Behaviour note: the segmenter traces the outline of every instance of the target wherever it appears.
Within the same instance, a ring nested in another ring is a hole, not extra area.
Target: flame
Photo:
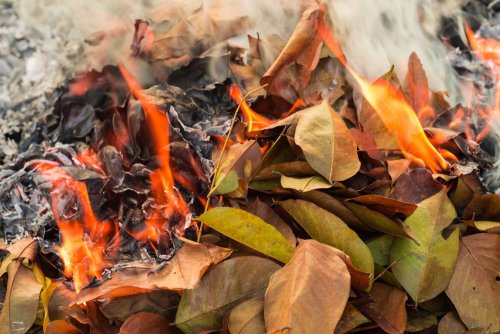
[[[75,289],[78,293],[85,286],[89,284],[92,278],[102,279],[102,270],[111,266],[113,264],[106,260],[104,255],[108,252],[108,257],[113,257],[118,248],[119,239],[117,225],[111,221],[101,221],[95,215],[91,206],[86,185],[71,178],[63,169],[56,165],[44,162],[35,164],[35,170],[51,181],[51,203],[54,216],[62,237],[62,245],[57,249],[64,264],[64,275],[69,278],[73,278]],[[63,206],[68,203],[68,194],[75,194],[77,201],[70,209],[77,208],[75,212],[71,212]]]
[[[179,193],[175,187],[174,176],[170,167],[170,161],[169,132],[170,122],[168,116],[149,100],[139,84],[125,68],[121,63],[119,68],[133,95],[140,103],[144,111],[147,122],[150,128],[155,147],[157,160],[159,164],[159,168],[154,171],[150,176],[152,192],[156,203],[161,209],[161,212],[164,219],[155,219],[149,218],[145,220],[146,230],[138,233],[132,233],[133,237],[141,241],[146,241],[158,244],[163,237],[170,233],[167,223],[173,223],[177,233],[181,234],[186,227],[185,223],[190,213],[188,206],[184,199]],[[178,181],[182,181],[180,177],[176,177]]]
[[[406,157],[416,163],[423,166],[427,166],[434,172],[440,172],[449,168],[448,163],[429,141],[424,132],[416,113],[405,99],[401,91],[393,83],[388,80],[383,78],[371,83],[359,76],[348,64],[333,34],[323,22],[318,25],[318,32],[323,39],[325,43],[329,48],[341,62],[357,82],[364,97],[375,110],[388,130],[394,134],[401,150]]]
[[[475,51],[477,56],[482,60],[486,62],[491,61],[496,67],[500,67],[500,41],[495,40],[490,38],[476,38],[474,33],[468,25],[465,25],[465,31],[471,48]]]
[[[241,104],[241,110],[244,118],[247,124],[247,132],[257,131],[262,129],[272,124],[274,120],[271,120],[253,111],[244,99],[243,94],[236,84],[231,84],[228,89],[229,93],[231,97],[236,103]]]

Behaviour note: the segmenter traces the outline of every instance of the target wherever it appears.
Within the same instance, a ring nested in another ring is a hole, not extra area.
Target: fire
[[[471,48],[475,51],[477,56],[482,60],[486,62],[491,60],[496,67],[500,67],[500,41],[488,38],[476,38],[474,33],[468,25],[465,25],[465,31]]]
[[[380,79],[373,83],[370,83],[366,80],[360,77],[348,64],[341,50],[332,33],[322,21],[318,26],[318,32],[328,47],[342,63],[357,82],[363,95],[375,110],[388,130],[394,134],[401,150],[406,157],[416,163],[423,166],[427,166],[434,172],[440,172],[449,168],[449,165],[443,157],[430,142],[426,136],[421,125],[417,114],[405,99],[401,91],[393,83],[386,79]]]
[[[118,66],[133,95],[140,103],[145,113],[147,122],[149,126],[154,143],[159,168],[154,171],[150,177],[153,196],[157,205],[161,208],[161,212],[164,219],[146,219],[146,231],[142,231],[138,233],[131,233],[135,238],[141,241],[148,241],[152,244],[159,244],[161,239],[170,232],[167,223],[173,223],[177,233],[182,233],[186,226],[190,212],[188,205],[175,187],[175,179],[182,182],[179,176],[175,176],[170,167],[170,161],[169,132],[170,122],[168,116],[149,100],[139,84],[124,67],[122,64]]]
[[[243,95],[241,91],[236,84],[232,84],[228,89],[230,95],[235,102],[239,104],[241,103],[241,110],[244,118],[247,124],[247,132],[257,131],[262,129],[272,124],[274,120],[271,120],[253,111],[244,99]]]
[[[105,253],[111,258],[118,248],[119,239],[116,222],[99,220],[95,215],[91,206],[86,185],[73,179],[61,167],[46,162],[42,162],[35,165],[35,170],[40,173],[52,183],[51,199],[54,216],[62,237],[62,243],[58,250],[64,265],[64,275],[69,278],[73,278],[75,289],[78,293],[85,286],[89,284],[92,278],[102,279],[102,270],[111,266],[111,262],[105,260]],[[78,203],[68,203],[71,199],[70,194],[74,194]],[[67,212],[74,209],[76,212]]]

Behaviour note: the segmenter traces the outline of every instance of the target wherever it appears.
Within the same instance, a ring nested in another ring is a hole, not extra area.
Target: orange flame
[[[326,44],[329,48],[341,62],[357,82],[365,99],[370,103],[377,113],[388,130],[394,134],[398,142],[400,149],[407,158],[423,166],[427,166],[434,172],[440,172],[449,168],[449,166],[447,162],[429,141],[424,132],[416,113],[405,99],[401,91],[392,83],[388,80],[384,79],[379,79],[374,83],[370,83],[358,75],[348,64],[333,34],[323,21],[318,26],[318,32]]]
[[[78,293],[84,286],[88,285],[93,277],[102,279],[102,270],[111,266],[111,262],[105,260],[105,253],[108,252],[108,257],[114,257],[113,253],[117,251],[119,241],[117,225],[110,221],[101,221],[95,215],[91,206],[86,185],[73,179],[59,166],[43,162],[36,164],[35,169],[52,182],[51,201],[54,216],[62,237],[62,245],[57,249],[64,264],[64,275],[69,278],[73,277],[75,289]],[[69,193],[76,194],[78,212],[71,214],[71,212],[60,212],[67,199]],[[70,219],[65,216],[73,216]]]
[[[187,204],[183,198],[178,192],[174,185],[174,176],[170,167],[169,127],[170,123],[168,116],[163,112],[153,103],[148,98],[137,81],[133,78],[123,65],[118,66],[133,95],[140,103],[144,111],[154,142],[159,168],[150,175],[153,196],[157,204],[162,207],[162,215],[167,219],[147,219],[145,223],[147,229],[138,233],[133,233],[132,236],[141,241],[149,241],[158,244],[161,238],[168,233],[168,228],[164,225],[169,222],[175,222],[176,232],[181,234],[186,227],[184,223],[190,212]]]
[[[236,84],[231,84],[228,90],[231,97],[236,103],[241,104],[241,110],[244,118],[247,124],[247,132],[257,131],[262,129],[272,124],[274,120],[271,120],[253,111],[244,99],[243,94]]]

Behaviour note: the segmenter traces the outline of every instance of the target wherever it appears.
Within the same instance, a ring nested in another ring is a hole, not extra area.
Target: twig
[[[205,205],[204,212],[208,211],[211,199],[215,184],[216,178],[218,174],[223,157],[233,129],[240,109],[243,103],[249,95],[265,87],[269,84],[265,84],[248,92],[243,96],[237,107],[235,111],[227,134],[217,162],[213,177],[210,185],[206,203]],[[199,228],[199,232],[197,238],[197,242],[200,242],[204,225],[202,221]]]

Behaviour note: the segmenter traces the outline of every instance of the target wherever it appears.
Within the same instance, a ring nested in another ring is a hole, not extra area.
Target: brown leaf
[[[55,320],[48,324],[48,325],[45,331],[45,334],[82,334],[81,331],[68,322],[63,320]]]
[[[500,221],[500,195],[496,194],[475,194],[472,199],[469,203],[464,210],[463,215],[463,219],[487,220],[496,221]]]
[[[268,205],[257,198],[257,199],[250,203],[246,206],[245,210],[259,217],[263,220],[269,224],[273,226],[294,246],[296,245],[297,241],[295,236],[292,230],[289,225],[285,223],[277,213]]]
[[[467,332],[467,328],[462,322],[458,316],[456,312],[452,311],[447,313],[439,322],[438,327],[438,334],[447,334],[451,333],[458,334],[464,334]]]
[[[463,237],[460,241],[460,248],[456,268],[449,284],[445,291],[448,296],[456,308],[460,317],[469,329],[477,328],[491,331],[493,333],[500,330],[500,302],[498,297],[500,294],[500,286],[498,282],[500,263],[500,235],[480,233]]]
[[[417,204],[440,191],[443,187],[438,181],[434,180],[430,171],[423,168],[416,168],[405,173],[400,176],[395,183],[391,191],[391,197],[401,201]]]
[[[252,180],[263,180],[280,178],[280,174],[288,176],[306,176],[317,175],[317,173],[307,162],[301,161],[294,161],[290,162],[286,162],[271,165],[260,170],[258,174]]]
[[[387,163],[388,168],[388,172],[391,177],[393,183],[407,170],[410,164],[410,160],[404,159],[400,159],[398,160],[388,160]]]
[[[126,320],[124,324],[120,327],[120,334],[169,334],[180,333],[180,331],[174,327],[169,325],[169,321],[165,318],[160,315],[155,313],[145,312],[141,312],[135,314]]]
[[[364,195],[347,200],[357,203],[359,203],[384,214],[389,217],[392,217],[398,213],[402,213],[406,217],[412,214],[417,208],[417,204],[410,203],[379,195]]]
[[[406,294],[398,289],[385,284],[374,282],[370,294],[374,299],[374,303],[372,307],[393,327],[393,333],[403,333],[406,327],[407,317],[405,305],[407,298]]]
[[[405,96],[410,105],[417,114],[423,127],[429,126],[434,118],[434,113],[430,105],[430,90],[429,90],[427,77],[420,60],[415,52],[412,52],[408,61],[408,71],[405,80]]]
[[[154,266],[147,264],[140,266],[128,266],[114,273],[112,277],[98,286],[92,286],[84,289],[79,293],[75,302],[78,304],[95,299],[99,297],[107,297],[133,294],[150,290],[160,289],[169,290],[177,290],[192,289],[199,281],[203,275],[214,262],[211,253],[206,246],[199,244],[185,242],[182,247],[168,263],[160,266]]]
[[[262,298],[255,298],[246,301],[236,306],[230,313],[228,321],[228,329],[231,334],[244,334],[265,333],[266,331],[264,316],[264,302]]]
[[[337,255],[337,250],[331,247],[313,240],[307,240],[300,243],[289,263],[272,275],[266,293],[264,315],[268,333],[332,333],[341,317],[349,295],[350,285],[350,275],[344,262]]]
[[[281,94],[283,87],[291,83],[284,74],[284,70],[294,62],[296,65],[296,74],[294,77],[299,78],[295,88],[301,93],[310,80],[312,71],[315,69],[318,63],[322,44],[322,41],[316,32],[317,27],[319,20],[324,14],[316,3],[312,2],[310,7],[303,12],[302,16],[285,46],[278,57],[272,65],[266,72],[261,80],[262,84],[269,84],[267,90],[270,94],[274,94],[287,98]]]
[[[8,278],[6,295],[0,316],[0,332],[8,334],[11,333],[26,333],[35,321],[37,313],[39,297],[42,286],[37,280],[33,272],[24,265],[22,259],[27,259],[32,262],[36,257],[38,250],[38,244],[36,240],[28,239],[22,239],[6,248],[8,249],[14,257],[7,267]]]

